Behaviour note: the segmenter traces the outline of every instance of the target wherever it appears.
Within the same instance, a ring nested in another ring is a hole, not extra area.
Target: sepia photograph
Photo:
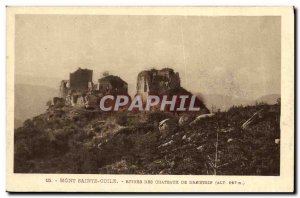
[[[137,8],[37,8],[18,8],[8,7],[8,30],[13,32],[9,35],[8,60],[8,90],[9,101],[8,140],[8,154],[9,174],[21,177],[44,175],[45,184],[64,185],[68,183],[104,183],[128,185],[146,185],[142,191],[155,191],[149,185],[171,185],[172,190],[165,187],[165,191],[178,191],[175,186],[185,182],[173,179],[183,176],[197,178],[186,183],[192,185],[190,191],[202,191],[196,185],[218,184],[218,181],[208,180],[209,176],[237,177],[235,185],[244,186],[249,175],[281,181],[284,177],[289,189],[293,188],[293,164],[294,113],[293,48],[293,11],[292,7],[264,8],[231,8],[234,14],[229,14],[230,8]],[[132,180],[110,177],[110,175],[133,176]],[[93,180],[79,179],[88,174]],[[230,181],[222,180],[223,186],[230,185]],[[205,177],[207,182],[201,181]]]

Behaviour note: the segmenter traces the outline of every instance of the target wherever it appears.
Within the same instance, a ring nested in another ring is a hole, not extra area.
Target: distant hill
[[[203,100],[207,108],[211,110],[213,105],[216,109],[220,109],[221,111],[225,111],[227,110],[234,105],[236,106],[241,105],[247,105],[253,103],[253,101],[251,100],[246,99],[242,98],[237,98],[220,94],[205,94],[207,95],[196,94],[197,96]]]
[[[244,105],[242,106],[251,105],[256,105],[254,104],[259,103],[263,102],[267,104],[272,105],[277,103],[277,99],[280,98],[280,94],[271,94],[260,97],[258,99],[254,100],[244,98],[240,98],[218,94],[196,94],[199,98],[203,100],[207,108],[211,110],[213,105],[216,109],[220,109],[221,111],[225,111],[229,109],[230,107],[235,106]]]
[[[277,99],[281,97],[280,94],[268,94],[270,95],[266,95],[261,97],[255,100],[257,101],[254,101],[259,103],[262,102],[272,105],[272,104],[276,104],[277,103]]]
[[[59,87],[61,80],[60,78],[47,77],[43,76],[32,76],[20,75],[16,75],[15,78],[15,84],[27,85],[38,86],[36,85],[40,86],[52,88],[57,89],[55,88]]]
[[[24,84],[16,84],[15,87],[15,127],[17,127],[21,125],[26,119],[31,118],[45,112],[46,108],[46,102],[50,100],[54,97],[58,95],[58,89],[56,89],[44,86],[39,86]]]

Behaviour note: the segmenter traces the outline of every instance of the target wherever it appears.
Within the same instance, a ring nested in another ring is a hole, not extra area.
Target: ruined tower
[[[178,97],[182,95],[189,96],[186,100],[185,107],[187,108],[191,101],[193,94],[182,87],[181,88],[179,73],[177,72],[175,73],[173,69],[167,68],[163,68],[165,69],[157,70],[155,69],[142,71],[138,74],[137,83],[137,91],[136,95],[141,95],[143,103],[146,103],[148,95],[155,95],[160,97],[167,96],[168,99],[170,99],[174,96],[178,96],[174,105],[178,108],[182,100]],[[198,113],[202,114],[209,113],[209,111],[204,104],[200,99],[196,97],[195,104],[198,107],[200,107],[200,111]],[[165,111],[168,111],[168,108],[165,108]]]
[[[128,95],[128,84],[118,76],[108,75],[98,80],[98,91],[101,93],[106,94],[110,94],[114,95],[119,94],[124,95]]]
[[[88,89],[89,87],[89,85],[92,81],[93,71],[88,69],[82,69],[80,68],[75,71],[76,72],[70,73],[70,77],[69,84],[71,90],[83,90],[83,91]]]
[[[165,69],[157,70],[155,69],[142,71],[138,74],[137,83],[137,94],[142,96],[144,98],[148,96],[150,94],[159,95],[168,90],[171,89],[179,88],[180,86],[180,80],[179,73],[177,72],[175,73],[173,69],[167,68],[163,68]]]

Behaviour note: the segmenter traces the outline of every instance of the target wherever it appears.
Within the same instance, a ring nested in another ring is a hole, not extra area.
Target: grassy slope
[[[218,112],[215,117],[205,119],[193,126],[178,127],[164,138],[159,131],[157,125],[162,119],[170,117],[178,120],[178,116],[165,113],[155,113],[128,115],[128,119],[124,122],[125,116],[120,113],[114,116],[100,114],[96,112],[83,111],[65,107],[52,108],[43,114],[25,122],[24,126],[15,130],[15,172],[54,173],[111,173],[134,174],[197,174],[204,175],[208,174],[229,175],[279,175],[280,146],[274,142],[275,138],[280,138],[279,123],[280,114],[278,105],[258,105],[245,107],[235,107],[225,112]],[[240,126],[260,108],[274,108],[272,115],[256,123],[246,130],[242,130]],[[128,127],[115,134],[117,126],[116,122],[123,124]],[[216,153],[217,132],[218,134],[218,149]],[[117,116],[117,121],[112,118]]]

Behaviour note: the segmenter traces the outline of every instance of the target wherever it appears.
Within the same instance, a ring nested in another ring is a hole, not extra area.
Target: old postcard
[[[294,192],[294,7],[7,7],[7,186],[7,191],[14,192]]]

